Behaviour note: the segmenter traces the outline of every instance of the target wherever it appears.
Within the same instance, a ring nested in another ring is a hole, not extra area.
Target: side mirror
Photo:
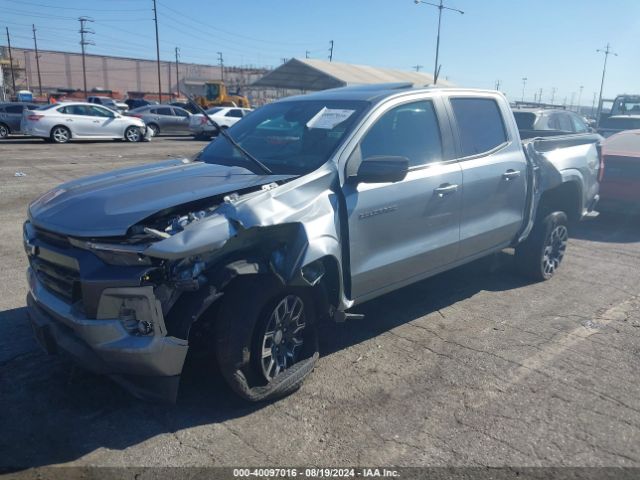
[[[396,182],[402,180],[406,177],[409,167],[409,162],[408,158],[400,156],[372,156],[364,159],[361,163],[355,178],[357,182],[366,183],[377,183]]]

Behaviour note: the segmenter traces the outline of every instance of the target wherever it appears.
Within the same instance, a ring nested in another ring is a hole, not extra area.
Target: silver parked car
[[[165,134],[189,134],[189,129],[190,119],[192,114],[186,110],[180,107],[168,105],[149,105],[140,107],[127,112],[128,116],[136,117],[142,119],[148,128],[152,130],[154,135]]]
[[[64,103],[48,105],[34,110],[27,110],[23,111],[22,126],[23,133],[48,140],[57,143],[66,143],[73,139],[124,139],[131,142],[141,141],[146,131],[146,127],[143,121],[137,118],[124,116],[105,107],[81,102]]]
[[[21,123],[23,111],[26,109],[34,109],[38,108],[38,105],[29,103],[15,102],[10,103],[0,104],[0,139],[6,138],[10,134],[21,133]]]

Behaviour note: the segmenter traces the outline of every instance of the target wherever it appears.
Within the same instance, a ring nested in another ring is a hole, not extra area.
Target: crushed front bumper
[[[119,319],[91,319],[86,317],[43,287],[30,268],[27,272],[30,290],[27,298],[28,314],[36,339],[49,355],[61,352],[71,356],[83,367],[93,372],[107,375],[135,396],[146,400],[175,402],[182,370],[188,349],[187,341],[173,337],[158,335],[143,336],[130,333]]]

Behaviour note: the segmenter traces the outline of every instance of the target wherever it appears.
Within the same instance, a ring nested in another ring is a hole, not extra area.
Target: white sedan
[[[23,133],[57,143],[66,143],[73,139],[122,139],[132,142],[137,142],[142,140],[146,132],[146,126],[142,120],[134,117],[124,116],[105,107],[83,102],[71,102],[48,105],[34,110],[24,110],[21,125]]]
[[[205,111],[209,116],[214,121],[222,128],[229,128],[240,120],[245,116],[252,111],[252,109],[233,107],[214,107]],[[193,114],[190,120],[189,129],[193,136],[197,138],[211,137],[217,133],[216,128],[208,122],[207,118],[202,114]]]

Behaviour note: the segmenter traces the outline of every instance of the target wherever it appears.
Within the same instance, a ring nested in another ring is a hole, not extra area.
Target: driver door
[[[351,173],[355,167],[351,162],[360,163],[367,158],[379,156],[399,156],[409,158],[409,169],[405,179],[392,183],[362,183],[353,178],[347,180],[344,190],[348,215],[350,264],[352,280],[351,298],[362,301],[425,277],[457,259],[460,236],[460,222],[462,187],[462,175],[460,165],[454,160],[445,160],[441,130],[436,108],[431,100],[421,100],[402,104],[390,109],[375,122],[361,140],[348,161],[347,170]]]

